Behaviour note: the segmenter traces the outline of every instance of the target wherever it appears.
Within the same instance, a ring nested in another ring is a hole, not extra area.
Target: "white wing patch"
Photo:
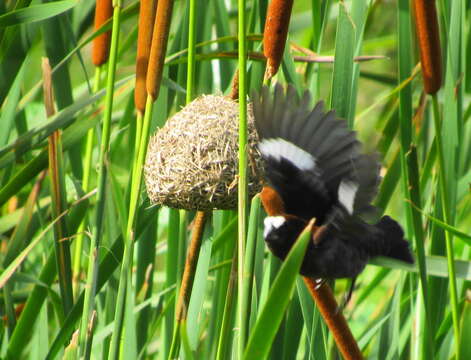
[[[285,223],[286,219],[282,216],[269,216],[264,219],[264,237],[266,238],[267,236],[272,230],[277,229],[283,225]]]
[[[299,169],[302,170],[311,170],[316,166],[316,162],[313,156],[304,150],[300,148],[292,143],[285,140],[281,138],[271,138],[262,140],[259,145],[259,149],[264,157],[272,157],[279,161],[283,158],[289,161]]]
[[[342,180],[339,186],[338,193],[338,200],[345,208],[350,214],[353,214],[355,199],[359,184],[352,181],[346,180]]]

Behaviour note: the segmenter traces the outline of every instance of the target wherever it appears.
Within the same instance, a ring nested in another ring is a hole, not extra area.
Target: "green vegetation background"
[[[333,341],[300,278],[291,273],[300,264],[294,260],[285,267],[286,284],[273,286],[281,265],[265,248],[262,235],[263,211],[257,198],[249,204],[247,249],[251,245],[245,309],[237,305],[236,259],[237,247],[237,212],[216,210],[205,230],[186,324],[175,337],[174,310],[194,213],[150,206],[143,186],[140,193],[135,236],[136,244],[122,314],[115,314],[128,213],[136,127],[133,94],[137,33],[138,1],[125,1],[121,10],[111,122],[104,204],[98,207],[95,192],[98,181],[101,123],[105,110],[104,91],[93,92],[96,81],[91,60],[94,0],[33,1],[9,0],[0,2],[0,256],[0,310],[5,325],[0,328],[0,358],[77,358],[77,346],[85,347],[81,353],[96,359],[107,358],[118,316],[123,320],[123,336],[115,336],[121,358],[168,358],[173,338],[181,339],[180,357],[185,359],[242,358],[256,358],[252,349],[265,348],[270,359],[329,359],[337,356]],[[287,47],[278,81],[293,83],[299,91],[310,88],[315,100],[322,99],[350,122],[367,149],[381,152],[384,179],[375,204],[402,224],[419,260],[414,267],[377,259],[360,275],[354,296],[344,312],[365,356],[372,359],[471,359],[471,308],[470,304],[471,160],[471,8],[468,1],[437,1],[444,68],[443,87],[434,98],[424,95],[414,28],[409,1],[358,0],[354,1],[295,1],[288,40],[299,47]],[[151,132],[159,127],[186,102],[189,5],[196,3],[194,97],[207,93],[229,93],[237,62],[237,9],[245,3],[248,29],[247,50],[260,52],[267,1],[175,1],[163,84],[153,112]],[[63,158],[57,171],[66,186],[61,199],[54,199],[49,174],[37,188],[39,174],[48,167],[47,138],[56,130],[62,130]],[[54,81],[57,115],[47,119],[42,94],[41,60],[47,56],[55,70]],[[79,344],[76,332],[83,315],[83,295],[85,288],[96,285],[98,293],[94,301],[95,327]],[[103,212],[98,279],[86,279],[97,210]],[[92,127],[95,131],[89,188],[83,189],[85,138]],[[247,60],[248,90],[262,85],[264,66],[259,60]],[[302,55],[299,45],[323,56],[335,56],[335,63],[309,63],[293,56]],[[59,287],[57,274],[74,273],[73,299]],[[58,229],[67,233],[71,251],[57,246]],[[70,253],[71,263],[56,267],[56,251]],[[353,55],[380,55],[378,59],[353,63]],[[265,312],[282,321],[271,344],[274,319],[261,313]],[[339,299],[349,284],[337,280],[335,288]],[[56,223],[59,208],[68,212]],[[240,337],[241,321],[248,334]],[[99,83],[105,85],[106,65]]]

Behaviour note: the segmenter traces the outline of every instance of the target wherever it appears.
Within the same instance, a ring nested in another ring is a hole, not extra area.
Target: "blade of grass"
[[[191,297],[189,302],[187,319],[182,322],[182,331],[188,331],[188,341],[190,349],[196,354],[198,354],[199,342],[201,332],[203,331],[204,322],[202,321],[203,313],[203,304],[205,297],[206,290],[209,284],[209,269],[211,254],[212,242],[212,238],[205,234],[198,258],[198,263],[195,271],[194,280],[192,286]]]
[[[453,199],[450,199],[450,193],[455,193],[455,191],[450,191],[449,185],[455,189],[456,189],[456,180],[451,184],[448,183],[449,178],[446,173],[444,149],[441,138],[442,136],[441,124],[438,101],[435,94],[432,99],[436,132],[436,140],[438,157],[440,193],[441,194],[443,217],[446,224],[452,224],[452,216],[449,207],[452,201],[454,203]],[[459,310],[457,288],[454,255],[453,239],[451,231],[446,231],[445,236],[449,275],[449,284],[450,292],[453,328],[455,338],[460,340]],[[455,348],[456,354],[460,354],[460,342],[457,340],[455,342]],[[448,171],[453,171],[449,168],[448,166]]]
[[[471,344],[468,340],[471,333],[471,307],[470,294],[468,289],[467,298],[465,302],[463,310],[461,314],[461,338],[455,341],[461,342],[460,351],[457,358],[463,359],[467,359],[471,357]]]
[[[7,97],[6,104],[3,104],[1,113],[0,118],[0,148],[4,147],[8,142],[9,136],[14,123],[14,118],[17,106],[19,101],[20,95],[20,86],[23,81],[25,69],[28,65],[26,59],[21,66],[17,74],[9,92]]]
[[[234,317],[234,308],[236,304],[234,300],[236,296],[237,274],[238,276],[237,267],[238,263],[237,258],[238,252],[238,248],[234,247],[232,262],[225,300],[222,321],[217,347],[216,360],[223,360],[228,358],[230,341],[234,339],[232,335],[232,320]]]
[[[420,204],[419,183],[415,152],[411,155],[412,147],[412,98],[411,87],[410,84],[401,89],[399,96],[400,101],[399,108],[400,134],[400,154],[402,177],[403,192],[406,200],[410,200],[417,204]],[[424,236],[423,232],[422,221],[419,213],[413,210],[408,202],[405,203],[406,213],[406,233],[409,238],[414,238],[417,249],[419,268],[420,287],[425,308],[425,322],[416,328],[418,332],[420,328],[420,354],[421,358],[430,358],[433,353],[433,341],[430,331],[430,319],[428,289],[427,283],[425,261]],[[402,82],[411,76],[412,68],[412,52],[410,35],[412,31],[410,22],[411,17],[409,2],[405,0],[400,0],[398,4],[398,36],[399,82]]]
[[[78,280],[80,275],[81,269],[82,257],[84,234],[86,226],[86,219],[84,219],[79,228],[74,248],[73,265],[73,280],[74,294],[76,295],[79,290],[79,285]],[[84,173],[83,171],[82,185],[83,191],[87,192],[90,187],[90,178],[92,167],[92,162],[93,148],[95,133],[94,128],[92,128],[87,131],[85,146],[85,153],[83,163]],[[96,93],[100,87],[100,78],[102,67],[97,67],[95,73],[95,77],[93,93]]]
[[[238,264],[237,268],[238,274],[238,293],[237,322],[240,326],[244,321],[244,317],[242,301],[245,297],[243,286],[246,238],[246,229],[247,203],[248,199],[247,194],[248,177],[247,170],[247,89],[247,61],[246,57],[247,53],[246,26],[246,0],[238,0],[238,74],[239,126],[239,141],[238,146],[239,150],[238,157],[239,160],[238,173]],[[237,359],[242,359],[245,347],[245,340],[243,336],[238,336],[238,350]]]
[[[77,323],[83,314],[83,308],[85,289],[78,298],[73,308],[57,335],[51,343],[48,355],[45,359],[55,359],[58,353],[70,337],[77,327]],[[100,271],[96,282],[97,286],[96,291],[100,291],[104,285],[108,282],[110,278],[121,263],[123,256],[123,252],[124,244],[122,235],[120,235],[107,250],[99,264]],[[139,240],[143,231],[145,231],[149,223],[155,219],[155,214],[157,208],[146,209],[149,204],[143,204],[139,209],[140,216],[137,223],[136,230],[136,236]],[[27,329],[29,334],[30,328]],[[18,345],[21,346],[23,342]]]
[[[243,338],[242,342],[245,344],[249,336],[249,323],[251,311],[252,294],[254,270],[255,255],[257,235],[257,230],[259,221],[260,201],[260,196],[258,194],[252,199],[249,220],[245,258],[245,262],[243,272],[243,281],[241,285],[244,289],[242,293],[244,297],[242,300],[242,314],[245,314],[239,326],[240,335],[239,336]]]
[[[346,119],[350,128],[352,128],[354,116],[350,112],[351,95],[352,89],[353,65],[353,60],[355,48],[355,43],[356,29],[354,24],[343,1],[339,1],[339,14],[337,22],[337,29],[335,51],[335,58],[332,83],[331,107],[336,110],[337,115],[342,118]]]
[[[64,27],[69,25],[62,21],[68,16],[65,14],[61,17],[56,17],[45,21],[43,25],[44,43],[47,56],[49,59],[53,69],[67,53],[67,42]],[[74,103],[71,80],[68,64],[53,72],[52,77],[53,82],[55,99],[57,104],[57,108],[60,110]],[[82,147],[78,145],[78,149],[71,149],[67,152],[70,160],[70,165],[73,174],[77,179],[81,179],[83,175],[82,164],[79,151],[77,150]],[[80,58],[80,53],[77,54]]]
[[[363,0],[361,1],[356,1],[352,3],[351,12],[351,16],[354,27],[355,25],[355,30],[354,57],[359,55],[362,48],[363,37],[365,28],[366,19],[368,15],[369,1],[367,0]],[[355,114],[357,101],[358,83],[360,72],[360,64],[356,61],[353,66],[352,73],[352,87],[350,101],[350,106],[349,113],[352,119],[352,128],[353,126],[353,121]]]
[[[300,305],[299,299],[295,294],[289,306],[286,316],[285,330],[284,333],[282,359],[287,360],[291,359],[299,353],[300,347],[300,343],[302,339],[302,331],[304,326],[303,321]]]
[[[458,172],[457,164],[459,164],[461,153],[463,128],[462,117],[463,88],[460,83],[462,79],[463,35],[463,4],[454,3],[449,5],[449,24],[446,28],[447,36],[444,101],[443,118],[447,120],[440,123],[438,104],[436,97],[432,98],[436,131],[437,150],[438,154],[442,200],[443,218],[447,224],[454,225],[456,214],[456,196]],[[446,248],[451,281],[449,285],[454,336],[455,356],[459,356],[461,352],[460,347],[460,337],[459,309],[456,279],[453,275],[454,259],[453,239],[449,232],[445,232]]]
[[[38,277],[40,284],[35,285],[29,296],[25,306],[19,318],[16,326],[8,345],[7,353],[10,358],[14,359],[25,350],[27,342],[31,335],[31,329],[35,322],[49,290],[44,286],[50,286],[56,275],[55,256],[54,251],[50,251]],[[0,289],[2,283],[8,280],[8,278],[21,264],[31,251],[41,240],[54,224],[67,213],[72,211],[74,206],[80,206],[80,203],[85,203],[87,198],[94,193],[90,193],[78,200],[60,215],[60,217],[55,219],[49,224],[43,230],[20,254],[0,276]],[[74,231],[76,227],[70,226],[70,230]],[[77,309],[77,302],[73,307]],[[70,311],[69,316],[72,314],[73,310]],[[69,337],[74,329],[71,330]]]
[[[426,270],[429,275],[447,278],[449,277],[448,265],[448,261],[445,257],[439,256],[427,256],[425,260]],[[379,257],[370,260],[370,264],[393,269],[399,269],[416,273],[420,270],[414,265],[410,265],[387,258]],[[470,272],[471,268],[471,261],[456,260],[454,261],[455,271],[455,276],[461,279],[470,280],[471,274]]]
[[[158,212],[155,220],[150,225],[148,230],[143,235],[143,237],[138,244],[137,264],[136,273],[136,298],[141,304],[151,297],[154,289],[154,276],[156,275],[154,271],[155,251],[157,240],[157,230],[159,221]],[[142,311],[137,317],[136,330],[137,344],[137,348],[139,352],[143,350],[148,340],[148,331],[152,313],[150,308],[146,307]]]
[[[40,175],[31,192],[24,207],[21,218],[18,223],[9,242],[3,261],[3,268],[7,267],[18,255],[23,248],[27,240],[27,236],[30,229],[33,215],[33,211],[40,191],[42,183],[46,175],[44,170]],[[14,281],[4,284],[4,295],[5,309],[7,320],[9,336],[11,336],[16,324],[16,316],[11,291],[14,286]]]
[[[15,10],[12,11],[0,16],[0,28],[3,27],[11,26],[28,23],[45,20],[56,16],[63,13],[76,6],[78,2],[77,0],[63,0],[54,2],[30,6]]]
[[[304,257],[306,248],[311,238],[311,229],[314,222],[311,220],[290,251],[287,257],[284,261],[278,274],[270,290],[267,300],[264,305],[250,337],[244,355],[244,359],[261,359],[267,356],[279,326],[284,315],[285,310],[294,291],[295,283],[302,261]]]

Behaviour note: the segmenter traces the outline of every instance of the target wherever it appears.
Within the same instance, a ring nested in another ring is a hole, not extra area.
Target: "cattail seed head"
[[[147,98],[146,83],[146,79],[150,53],[155,16],[157,0],[141,0],[140,3],[139,22],[138,33],[137,52],[136,63],[136,80],[134,97],[136,109],[142,113],[144,112]]]
[[[158,0],[156,14],[152,38],[152,42],[149,60],[146,82],[146,87],[148,95],[154,100],[157,98],[161,81],[169,32],[174,0]]]
[[[108,31],[96,37],[93,41],[92,54],[92,61],[95,66],[100,66],[104,64],[108,60],[110,44],[111,40],[111,31]],[[95,31],[99,29],[106,21],[112,17],[113,13],[113,7],[112,0],[97,0],[96,3],[95,16],[95,20],[94,27]]]
[[[267,59],[267,63],[265,75],[265,79],[268,79],[275,75],[281,63],[283,55],[288,32],[292,8],[293,4],[293,0],[272,0],[268,7],[266,20],[265,24],[263,42],[264,54]]]
[[[415,18],[415,22],[421,61],[422,72],[425,92],[429,94],[434,94],[440,89],[442,81],[442,65],[439,28],[435,3],[435,0],[413,0]]]

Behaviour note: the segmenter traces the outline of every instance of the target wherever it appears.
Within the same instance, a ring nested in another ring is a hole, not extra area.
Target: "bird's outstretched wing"
[[[360,144],[357,140],[354,132],[349,129],[345,121],[336,118],[334,111],[325,112],[323,102],[318,102],[312,109],[309,104],[312,97],[307,90],[300,99],[293,87],[289,84],[285,92],[280,84],[276,84],[272,94],[267,86],[262,87],[261,93],[252,93],[253,108],[255,123],[260,139],[259,149],[266,163],[266,177],[271,186],[280,194],[288,214],[296,215],[307,219],[313,217],[320,218],[331,210],[332,205],[339,204],[351,215],[364,216],[374,209],[370,203],[376,194],[379,180],[379,163],[376,155],[368,155],[360,153]]]

